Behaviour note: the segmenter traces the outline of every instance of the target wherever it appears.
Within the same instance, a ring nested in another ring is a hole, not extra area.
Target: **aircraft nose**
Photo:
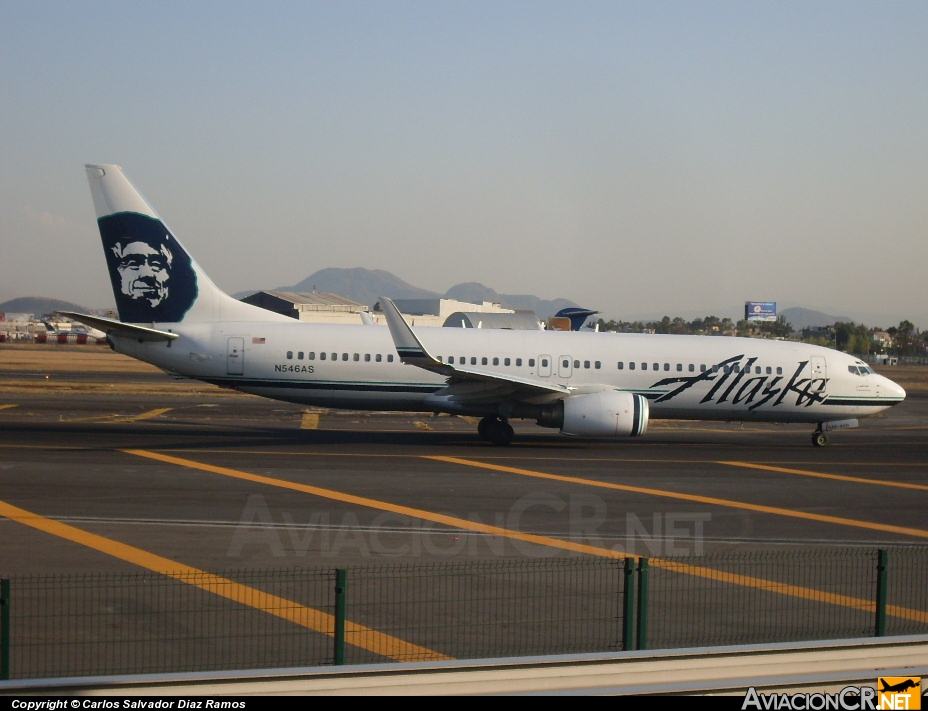
[[[900,401],[906,397],[906,392],[901,386],[882,375],[883,381],[882,386],[883,392],[883,396],[888,398],[897,399]]]

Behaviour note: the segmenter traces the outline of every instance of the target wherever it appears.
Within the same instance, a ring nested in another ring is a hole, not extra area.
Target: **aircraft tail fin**
[[[118,165],[87,165],[86,168],[120,321],[128,323],[167,323],[230,320],[250,321],[286,319],[286,317],[238,301],[219,289],[193,259],[147,201],[129,180]]]

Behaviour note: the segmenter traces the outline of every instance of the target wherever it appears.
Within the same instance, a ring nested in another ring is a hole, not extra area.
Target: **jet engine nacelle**
[[[538,421],[539,425],[559,428],[561,433],[567,435],[594,437],[609,437],[640,436],[646,432],[649,415],[648,401],[641,395],[624,392],[607,391],[603,392],[568,396],[552,407],[546,408]]]

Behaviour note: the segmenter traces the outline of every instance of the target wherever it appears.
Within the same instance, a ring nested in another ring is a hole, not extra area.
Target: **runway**
[[[158,373],[102,374],[33,370],[3,373],[0,402],[0,574],[130,571],[141,565],[132,555],[152,555],[204,570],[306,566],[345,566],[375,562],[412,562],[630,553],[659,557],[738,549],[928,543],[928,397],[912,391],[906,402],[852,431],[834,433],[828,448],[812,448],[807,426],[653,422],[645,438],[607,441],[571,439],[533,425],[516,423],[517,440],[509,448],[496,448],[477,439],[474,421],[443,416],[316,411],[174,380]],[[22,379],[37,387],[9,387]],[[46,373],[56,389],[43,390]]]

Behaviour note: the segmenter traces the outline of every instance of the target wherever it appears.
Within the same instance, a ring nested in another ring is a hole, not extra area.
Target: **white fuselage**
[[[864,367],[852,356],[830,349],[799,343],[727,337],[445,328],[419,328],[416,334],[431,354],[444,362],[518,378],[562,385],[579,394],[607,389],[639,393],[649,399],[651,418],[794,422],[826,422],[872,415],[902,401],[906,393],[898,385]],[[464,409],[450,406],[439,396],[447,381],[443,376],[401,362],[387,327],[251,321],[152,325],[181,335],[170,343],[139,342],[128,337],[110,336],[117,350],[172,372],[265,397],[323,407],[365,410],[446,411],[477,415],[494,414],[500,399],[484,406],[473,402]],[[544,395],[532,402],[546,402]]]

